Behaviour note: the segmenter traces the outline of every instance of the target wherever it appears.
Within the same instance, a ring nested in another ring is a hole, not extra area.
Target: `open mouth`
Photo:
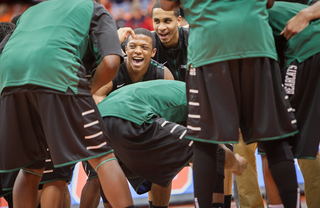
[[[168,37],[169,33],[164,33],[166,34],[159,34],[160,38],[162,39],[166,39]]]
[[[142,64],[144,59],[142,58],[132,58],[133,62],[134,65],[139,66]]]

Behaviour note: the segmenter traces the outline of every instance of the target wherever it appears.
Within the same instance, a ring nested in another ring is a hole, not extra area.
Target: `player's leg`
[[[320,192],[320,155],[318,151],[318,154],[315,160],[311,159],[298,159],[299,166],[304,178],[304,182],[306,202],[308,208],[315,208],[319,206],[320,202],[320,197],[317,196]]]
[[[41,180],[42,175],[44,170],[44,168],[38,169],[29,169],[25,168],[21,170],[20,171],[16,179],[13,190],[13,204],[15,208],[32,208],[37,207],[38,203],[37,199],[38,193],[38,186]]]
[[[71,206],[71,198],[68,187],[68,183],[67,185],[66,183],[65,188],[63,200],[62,208],[70,208]]]
[[[82,190],[81,195],[80,203],[79,207],[82,208],[97,208],[99,204],[100,200],[100,182],[98,177],[96,177],[87,180],[85,185]]]
[[[99,204],[100,200],[100,182],[97,174],[93,168],[91,166],[88,161],[83,161],[82,164],[85,171],[88,177],[87,181],[82,190],[81,195],[80,203],[79,207],[82,208],[97,208]]]
[[[272,176],[278,189],[281,200],[284,207],[300,207],[300,191],[298,187],[295,169],[294,163],[293,156],[292,152],[288,143],[282,139],[281,140],[277,140],[262,142],[261,143],[266,154],[268,161],[268,165]]]
[[[88,160],[91,165],[96,171],[98,173],[99,179],[105,195],[112,206],[116,208],[119,207],[128,207],[133,206],[133,202],[126,178],[113,153],[96,158]]]
[[[212,200],[214,185],[216,177],[217,151],[217,145],[215,144],[200,142],[194,142],[194,150],[193,167],[194,189],[195,205],[199,207],[212,207]]]
[[[257,171],[255,153],[257,147],[257,143],[254,143],[247,145],[243,142],[242,136],[240,133],[239,138],[239,143],[234,145],[234,152],[244,157],[248,161],[248,165],[246,170],[244,174],[240,176],[237,176],[237,184],[239,196],[240,207],[247,208],[264,208],[263,198],[259,188]]]
[[[57,180],[59,181],[55,181],[43,184],[43,185],[40,202],[42,208],[61,208],[63,204],[64,195],[65,189],[67,182],[62,180]]]
[[[261,155],[262,160],[263,174],[265,184],[265,188],[269,206],[273,207],[277,207],[279,208],[283,207],[283,205],[276,185],[272,177],[270,170],[268,166],[268,161],[266,156],[265,155]]]
[[[171,194],[171,182],[170,185],[167,187],[163,187],[153,183],[151,187],[151,191],[153,202],[153,208],[161,208],[168,207],[169,205],[170,198]]]
[[[231,207],[232,195],[233,176],[233,175],[232,171],[226,170],[224,170],[224,176],[225,174],[224,183],[224,206],[225,208],[229,208]],[[233,145],[231,144],[225,144],[226,147],[232,151],[233,151]]]

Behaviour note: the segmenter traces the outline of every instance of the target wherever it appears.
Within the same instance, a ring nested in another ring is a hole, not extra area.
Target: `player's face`
[[[141,34],[136,34],[134,39],[132,36],[129,37],[128,42],[126,47],[126,51],[128,62],[132,69],[137,72],[143,69],[147,69],[150,63],[151,58],[154,57],[156,51],[157,50],[152,48],[152,41],[151,37]]]
[[[177,19],[175,16],[173,11],[165,11],[159,8],[155,8],[153,11],[153,17],[152,15],[153,21],[153,27],[155,31],[159,37],[163,45],[169,48],[177,46],[179,38],[178,29],[180,25],[181,20],[181,16],[180,15]]]

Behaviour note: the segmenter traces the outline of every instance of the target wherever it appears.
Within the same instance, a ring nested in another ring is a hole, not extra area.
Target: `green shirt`
[[[181,122],[186,121],[187,117],[186,87],[184,82],[171,80],[155,80],[151,81],[147,81],[125,86],[113,92],[101,102],[98,104],[98,108],[102,116],[103,117],[112,116],[124,119],[142,126],[144,122],[150,123],[154,121],[151,119],[155,116],[160,117],[172,122]]]
[[[70,88],[75,94],[89,94],[89,84],[85,78],[86,72],[83,66],[82,59],[87,56],[92,56],[99,63],[103,57],[109,54],[116,54],[122,57],[115,21],[107,10],[100,5],[90,0],[51,0],[40,3],[35,6],[31,7],[20,17],[15,30],[4,47],[0,57],[0,90],[6,87],[30,84],[36,85],[60,91],[65,92]]]
[[[217,62],[234,59],[238,59],[250,57],[268,57],[277,59],[272,32],[267,20],[268,16],[266,6],[267,0],[221,0],[217,1],[207,0],[180,0],[183,7],[186,19],[190,27],[189,45],[188,52],[188,65],[192,64],[195,67],[197,67]]]
[[[300,63],[312,56],[320,52],[320,20],[310,22],[310,25],[290,39],[286,44],[286,50],[285,52],[287,60],[287,66],[291,64],[295,59]],[[273,30],[274,37],[279,36],[282,30],[283,30],[287,22],[301,10],[309,6],[303,4],[286,2],[275,2],[273,7],[268,10],[269,14],[269,23]]]

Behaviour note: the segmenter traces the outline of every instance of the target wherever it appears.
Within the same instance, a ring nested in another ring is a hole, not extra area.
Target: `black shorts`
[[[40,180],[39,190],[41,190],[44,184],[56,181],[65,181],[68,183],[71,181],[74,167],[74,165],[69,165],[58,168],[54,168],[53,165],[49,151],[47,151],[47,158],[45,162],[45,168],[41,181]],[[6,173],[1,173],[1,176],[2,190],[12,192],[15,180],[19,172],[19,170],[15,171],[14,171]]]
[[[298,122],[299,133],[295,135],[295,139],[290,143],[295,157],[308,159],[312,158],[316,158],[319,149],[320,135],[320,129],[318,125],[320,124],[320,56],[320,52],[301,63],[295,61],[287,68],[283,77],[285,88]]]
[[[101,116],[91,96],[71,95],[45,88],[27,85],[21,87],[5,88],[2,95],[0,118],[0,132],[1,136],[0,141],[0,156],[1,160],[0,167],[0,172],[7,172],[17,170],[23,167],[34,168],[42,168],[38,165],[41,161],[43,168],[46,157],[46,149],[49,148],[53,163],[55,167],[60,167],[73,164],[79,161],[86,160],[108,154],[113,151],[106,141],[107,136]]]
[[[244,59],[238,59],[215,63],[197,68],[190,68],[187,78],[187,94],[189,107],[188,122],[188,132],[186,138],[197,141],[215,143],[234,143],[238,142],[240,126],[243,139],[246,143],[284,138],[297,133],[296,121],[290,105],[289,100],[285,99],[286,95],[281,83],[281,77],[278,64],[275,60],[268,58],[248,58]]]
[[[175,123],[169,122],[162,118],[154,118],[153,123],[145,123],[141,126],[123,119],[114,117],[104,117],[105,126],[107,127],[107,132],[109,136],[109,141],[117,158],[119,158],[124,165],[135,174],[146,181],[157,184],[164,187],[168,186],[171,181],[180,170],[192,159],[193,153],[193,148],[192,141],[184,139],[184,136],[186,132],[186,127],[179,125]]]
[[[41,180],[40,185],[43,185],[43,184],[52,182],[57,181],[65,181],[68,183],[71,181],[74,168],[75,164],[63,166],[64,167],[54,168],[54,167],[49,150],[48,148],[47,153],[47,158],[45,161],[45,169]],[[39,190],[40,189],[42,189],[42,186],[40,186]]]

